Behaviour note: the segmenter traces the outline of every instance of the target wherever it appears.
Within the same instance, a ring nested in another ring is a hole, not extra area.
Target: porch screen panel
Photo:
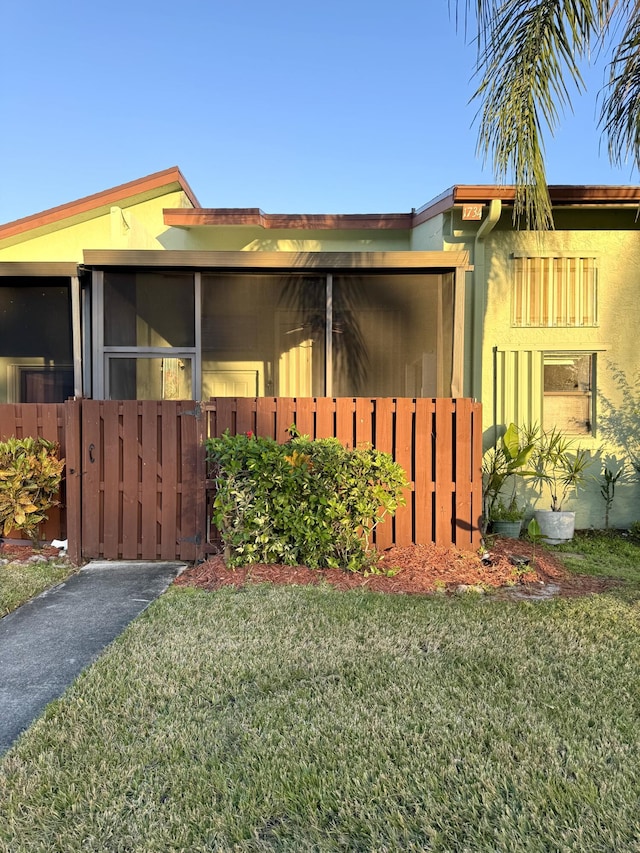
[[[194,288],[193,275],[166,273],[120,273],[106,272],[104,280],[104,346],[145,348],[150,347],[193,347],[195,343],[194,302]]]
[[[74,393],[70,286],[66,280],[42,278],[19,279],[7,278],[0,285],[0,402],[62,402]]]
[[[221,273],[202,276],[202,353],[203,399],[222,396],[270,396],[303,397],[324,396],[324,358],[325,280],[322,275]]]
[[[336,396],[409,397],[433,397],[450,394],[452,362],[453,278],[436,275],[371,274],[335,276],[333,291],[333,392]]]

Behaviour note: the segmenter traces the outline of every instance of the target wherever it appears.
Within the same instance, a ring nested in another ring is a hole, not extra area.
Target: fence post
[[[81,421],[81,399],[67,401],[63,404],[64,420],[64,436],[66,468],[66,525],[68,544],[68,555],[73,564],[79,565],[82,560],[81,520],[82,516],[82,472]]]

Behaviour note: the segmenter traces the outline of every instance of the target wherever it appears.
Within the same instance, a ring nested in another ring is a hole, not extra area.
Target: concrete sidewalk
[[[176,562],[92,562],[62,584],[38,596],[0,620],[0,754],[4,753],[51,701],[61,695],[83,669],[95,659],[105,647],[117,637],[131,621],[165,590],[184,565]]]

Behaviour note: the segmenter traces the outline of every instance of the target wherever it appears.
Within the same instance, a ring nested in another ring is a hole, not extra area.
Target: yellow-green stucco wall
[[[482,397],[485,446],[492,442],[497,426],[498,432],[512,421],[520,425],[540,423],[542,408],[542,353],[546,351],[584,351],[596,354],[595,416],[592,436],[579,437],[579,445],[587,449],[595,459],[587,485],[566,508],[576,509],[578,528],[602,527],[604,523],[604,503],[600,490],[603,460],[614,465],[625,457],[622,450],[611,441],[611,434],[598,419],[606,412],[610,414],[624,403],[614,377],[614,370],[620,370],[632,384],[640,369],[640,233],[635,224],[636,210],[607,214],[588,212],[583,218],[580,211],[564,212],[557,219],[565,228],[543,234],[513,231],[509,214],[504,213],[497,227],[486,237],[484,275],[476,257],[472,288],[484,287],[484,314],[473,318],[471,336],[482,342]],[[598,281],[598,325],[578,328],[517,328],[512,324],[511,309],[514,254],[591,257],[596,258]],[[612,526],[626,526],[640,518],[640,487],[635,481],[617,485],[611,516]],[[473,259],[474,243],[458,216],[445,240],[445,247],[458,250],[462,238]],[[535,498],[530,489],[520,488],[529,500]],[[536,508],[546,508],[546,497]],[[572,221],[576,228],[566,229]]]

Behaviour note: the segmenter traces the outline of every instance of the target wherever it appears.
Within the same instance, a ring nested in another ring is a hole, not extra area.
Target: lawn
[[[540,603],[509,603],[482,596],[399,596],[316,587],[251,586],[214,592],[175,587],[153,604],[24,736],[0,764],[0,851],[25,851],[335,851],[638,851],[640,800],[640,572],[622,592]]]
[[[45,559],[36,562],[10,562],[5,565],[0,565],[0,617],[4,616],[31,598],[63,581],[73,573],[76,569],[64,561],[52,562]]]

